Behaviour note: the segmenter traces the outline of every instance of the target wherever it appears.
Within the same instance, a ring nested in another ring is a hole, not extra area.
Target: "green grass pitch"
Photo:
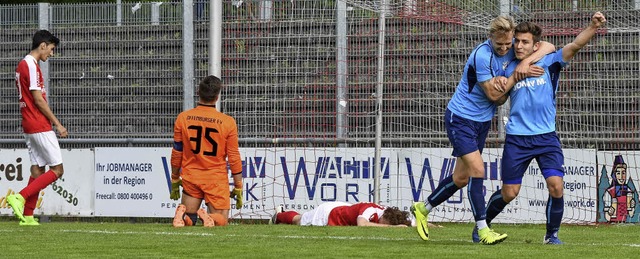
[[[47,222],[35,227],[19,227],[17,220],[10,220],[0,221],[0,257],[5,258],[306,258],[578,258],[636,258],[640,257],[640,225],[622,224],[616,225],[583,226],[563,225],[559,235],[566,245],[556,246],[542,245],[545,225],[528,225],[494,224],[494,228],[499,232],[506,232],[510,237],[504,242],[493,247],[472,243],[470,236],[472,224],[443,224],[442,228],[430,228],[431,241],[421,241],[414,228],[338,227],[305,227],[285,225],[235,224],[223,227],[205,228],[200,226],[175,229],[168,223],[123,223]]]

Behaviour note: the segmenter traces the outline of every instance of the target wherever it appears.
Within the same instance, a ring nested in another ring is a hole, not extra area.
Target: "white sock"
[[[425,209],[426,207],[428,214],[433,208],[433,207],[429,202],[425,202]]]
[[[487,222],[486,224],[486,220],[481,220],[476,222],[476,227],[477,225],[478,230],[483,229],[488,227]]]

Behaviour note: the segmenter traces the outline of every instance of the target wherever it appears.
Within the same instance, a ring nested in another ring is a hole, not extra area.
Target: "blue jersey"
[[[479,84],[497,76],[505,76],[505,67],[516,58],[512,47],[505,56],[499,56],[494,53],[491,42],[487,40],[475,48],[469,57],[464,69],[463,75],[447,108],[456,115],[472,121],[481,122],[490,121],[495,114],[496,106],[492,101],[488,99],[483,89]]]
[[[545,69],[544,75],[537,77],[529,77],[517,82],[510,92],[511,107],[509,120],[506,126],[506,133],[513,135],[535,135],[553,132],[556,130],[555,118],[556,116],[556,93],[558,89],[558,85],[559,73],[566,64],[563,60],[562,55],[562,49],[545,56],[535,64]],[[513,73],[519,61],[510,63],[507,69],[507,76]]]

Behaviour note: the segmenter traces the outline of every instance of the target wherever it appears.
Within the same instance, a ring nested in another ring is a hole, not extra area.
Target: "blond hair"
[[[513,18],[509,16],[503,16],[501,15],[492,20],[490,24],[489,25],[489,32],[492,36],[496,33],[506,33],[510,32],[514,30],[516,25]]]

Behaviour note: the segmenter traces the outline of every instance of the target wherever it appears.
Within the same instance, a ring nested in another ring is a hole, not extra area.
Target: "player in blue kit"
[[[499,234],[490,229],[485,221],[485,201],[483,193],[483,180],[485,176],[484,164],[481,155],[490,126],[497,107],[505,102],[508,96],[502,96],[498,99],[489,99],[486,93],[489,89],[495,89],[498,75],[505,79],[505,68],[515,57],[512,47],[514,23],[512,17],[500,16],[492,21],[489,26],[489,39],[475,48],[470,55],[464,69],[463,75],[447,108],[444,119],[448,137],[453,146],[453,151],[452,155],[458,158],[452,175],[442,180],[425,202],[415,202],[411,207],[411,211],[416,218],[417,230],[423,240],[429,240],[427,217],[432,208],[440,204],[449,198],[460,189],[468,185],[468,196],[481,239],[484,244],[496,244],[506,239],[507,234]],[[534,61],[555,50],[553,44],[545,43],[542,48],[519,66],[515,74],[522,78],[530,76],[541,76],[544,72],[542,68],[528,65]]]
[[[558,88],[559,73],[581,48],[586,45],[606,21],[603,13],[597,12],[592,16],[589,26],[582,31],[573,41],[556,52],[547,55],[535,64],[545,69],[544,75],[539,77],[531,77],[517,82],[514,74],[508,78],[501,78],[505,84],[503,88],[492,89],[489,93],[494,98],[500,98],[508,93],[511,99],[511,107],[509,120],[506,126],[506,136],[502,162],[502,188],[492,195],[487,206],[486,220],[489,224],[519,193],[524,174],[531,161],[535,158],[546,181],[549,193],[546,211],[547,221],[547,229],[543,244],[562,244],[558,237],[558,233],[563,215],[564,207],[563,193],[564,159],[560,141],[556,133],[555,119],[556,115],[555,99]],[[531,22],[525,22],[516,26],[514,46],[516,58],[522,60],[528,57],[538,48],[542,31],[540,27]],[[507,76],[514,72],[516,66],[519,61],[515,61],[506,68]]]

